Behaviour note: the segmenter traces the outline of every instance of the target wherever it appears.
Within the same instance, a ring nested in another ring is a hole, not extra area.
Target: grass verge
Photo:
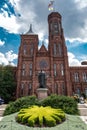
[[[22,125],[18,124],[15,120],[15,118],[17,114],[17,113],[13,114],[12,114],[8,116],[5,116],[0,122],[0,130],[49,130],[47,129],[54,130],[87,130],[87,124],[86,124],[81,120],[79,116],[67,115],[66,114],[67,120],[61,124],[58,125],[54,127],[48,128],[50,127],[43,128],[45,127],[41,128],[35,127],[37,128],[35,128]]]

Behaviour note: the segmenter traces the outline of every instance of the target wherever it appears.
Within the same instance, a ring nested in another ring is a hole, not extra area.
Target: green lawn
[[[34,128],[18,124],[17,122],[16,124],[15,117],[17,114],[17,113],[7,116],[5,116],[2,120],[1,122],[0,120],[0,130],[49,130],[47,129],[54,130],[87,130],[87,124],[84,123],[78,116],[66,115],[67,118],[65,122],[54,127],[48,128],[49,127],[43,128]]]

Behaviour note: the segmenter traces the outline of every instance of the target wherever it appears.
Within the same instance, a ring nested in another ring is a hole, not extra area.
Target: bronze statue
[[[41,70],[41,71],[38,76],[39,86],[39,88],[46,88],[46,77],[45,73]]]

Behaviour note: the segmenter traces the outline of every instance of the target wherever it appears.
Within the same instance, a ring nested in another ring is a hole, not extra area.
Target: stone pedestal
[[[39,88],[37,89],[38,99],[42,100],[41,99],[47,98],[45,97],[49,96],[47,94],[48,89],[46,88]]]

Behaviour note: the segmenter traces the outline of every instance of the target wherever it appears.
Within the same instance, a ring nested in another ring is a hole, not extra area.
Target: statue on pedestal
[[[41,70],[41,71],[38,76],[39,86],[39,88],[46,88],[46,77],[45,73]]]

